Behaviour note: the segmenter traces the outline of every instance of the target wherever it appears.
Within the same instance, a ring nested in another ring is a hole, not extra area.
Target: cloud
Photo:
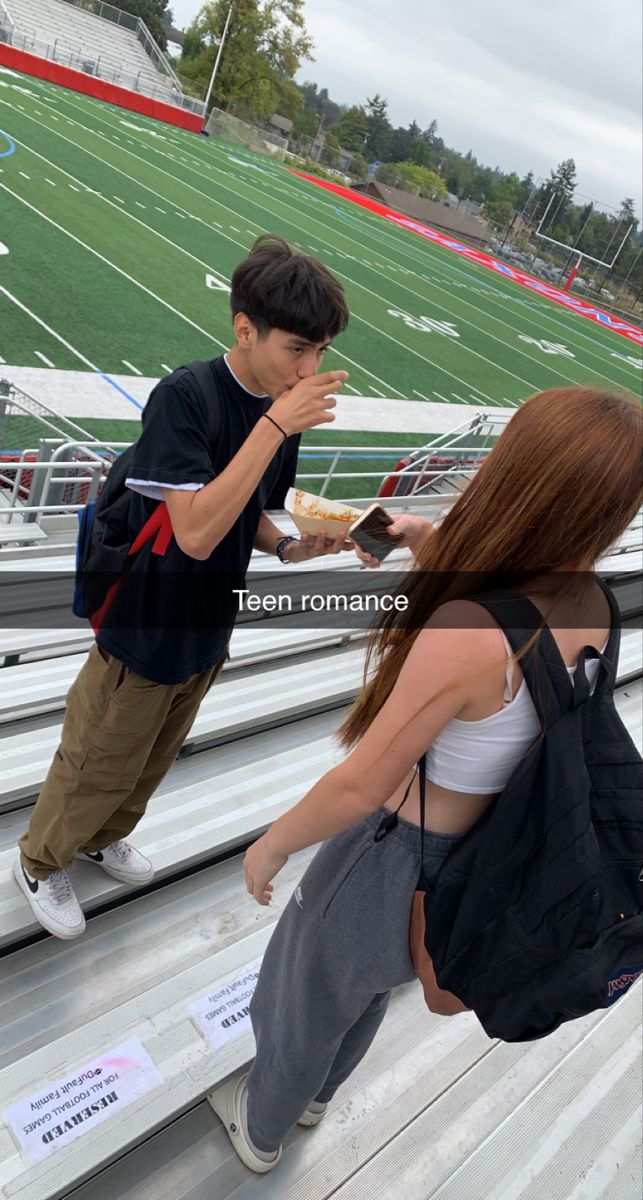
[[[640,33],[641,15],[638,0],[623,0],[614,14],[596,0],[542,0],[528,10],[506,0],[459,0],[457,6],[423,0],[399,0],[395,6],[386,0],[326,0],[323,6],[309,3],[305,18],[316,45],[316,63],[303,65],[298,77],[314,79],[339,102],[362,103],[376,92],[389,98],[389,113],[394,124],[408,124],[414,117],[424,127],[435,116],[446,143],[466,152],[470,147],[479,160],[489,165],[546,176],[561,158],[575,157],[580,192],[615,205],[628,193],[640,201],[641,157],[640,123],[641,105]]]
[[[544,178],[562,158],[573,157],[577,164],[578,192],[616,206],[626,194],[641,200],[641,37],[643,16],[639,0],[621,0],[612,9],[601,0],[539,0],[529,5],[509,0],[457,0],[456,4],[435,0],[308,0],[305,10],[306,25],[315,42],[315,63],[304,63],[297,79],[313,79],[339,103],[361,103],[377,92],[388,98],[392,123],[406,125],[414,118],[424,127],[435,117],[446,144],[465,152],[470,148],[481,163],[524,174],[529,168]],[[201,6],[198,0],[170,0],[178,25],[188,24]]]

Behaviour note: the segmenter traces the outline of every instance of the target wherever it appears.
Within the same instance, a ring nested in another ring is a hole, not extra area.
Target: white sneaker
[[[140,852],[125,840],[120,840],[112,843],[98,852],[80,852],[77,857],[81,860],[92,862],[100,865],[105,872],[117,880],[121,882],[133,885],[141,885],[150,881],[154,876],[155,871],[151,862]]]
[[[207,1097],[209,1103],[224,1125],[236,1153],[245,1166],[257,1173],[265,1173],[273,1169],[281,1159],[282,1151],[281,1145],[274,1153],[268,1153],[258,1150],[251,1141],[247,1126],[247,1092],[246,1085],[247,1075],[233,1077],[222,1086]]]
[[[300,1127],[313,1127],[319,1124],[325,1115],[328,1107],[327,1103],[312,1101],[307,1108],[302,1114],[297,1123]]]
[[[26,872],[19,855],[13,866],[14,878],[27,900],[36,919],[48,932],[62,939],[69,940],[80,936],[85,930],[86,922],[66,871],[62,870],[55,871],[45,880],[37,880]]]

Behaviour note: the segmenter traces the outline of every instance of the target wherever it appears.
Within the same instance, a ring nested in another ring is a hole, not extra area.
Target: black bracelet
[[[280,562],[285,563],[286,561],[283,556],[284,550],[288,544],[300,540],[295,536],[289,535],[284,537],[277,543],[275,552]]]
[[[287,440],[288,436],[289,436],[277,422],[267,413],[261,414],[267,419],[279,430],[282,435],[284,440]]]

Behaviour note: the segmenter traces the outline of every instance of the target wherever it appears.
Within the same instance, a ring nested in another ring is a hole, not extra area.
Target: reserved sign
[[[138,1038],[133,1038],[44,1087],[4,1112],[3,1116],[20,1148],[31,1163],[37,1163],[59,1148],[88,1132],[139,1097],[162,1084],[164,1079]]]
[[[191,1018],[213,1047],[218,1048],[250,1031],[251,1027],[249,1012],[250,1001],[254,992],[259,973],[260,963],[238,976],[221,985],[208,994],[191,1003],[187,1010]]]

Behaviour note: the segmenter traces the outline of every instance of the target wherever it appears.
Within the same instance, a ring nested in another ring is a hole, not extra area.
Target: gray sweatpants
[[[410,909],[420,870],[419,829],[403,820],[379,843],[373,837],[385,812],[380,810],[358,825],[326,842],[316,855],[279,920],[266,951],[250,1010],[258,1051],[248,1079],[248,1129],[254,1144],[263,1151],[274,1151],[311,1101],[327,1102],[365,1055],[385,1014],[391,989],[415,979],[408,943]],[[425,874],[430,880],[460,836],[424,833]]]

